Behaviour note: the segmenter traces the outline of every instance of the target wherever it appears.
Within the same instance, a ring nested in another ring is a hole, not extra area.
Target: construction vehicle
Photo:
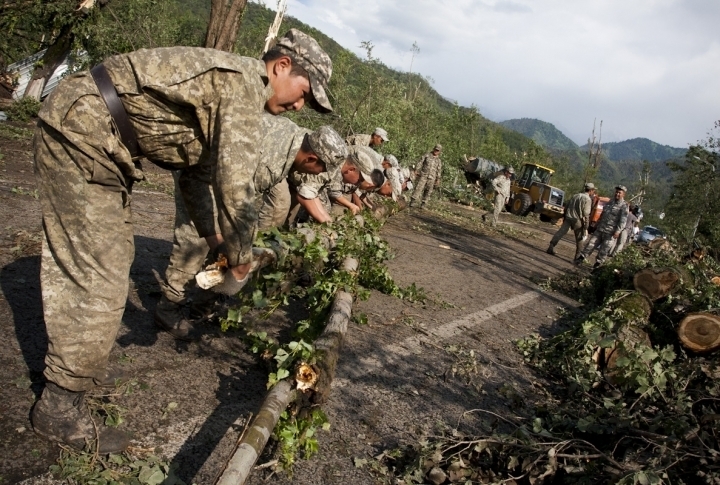
[[[509,204],[509,212],[521,216],[525,216],[531,212],[540,213],[540,219],[547,222],[552,222],[564,216],[564,191],[549,184],[554,170],[537,164],[525,163],[511,184],[511,194]]]

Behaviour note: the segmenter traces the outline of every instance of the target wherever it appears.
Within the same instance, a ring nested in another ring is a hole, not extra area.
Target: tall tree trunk
[[[206,36],[205,47],[212,48],[228,52],[232,52],[236,41],[242,16],[248,0],[212,0],[210,19]]]

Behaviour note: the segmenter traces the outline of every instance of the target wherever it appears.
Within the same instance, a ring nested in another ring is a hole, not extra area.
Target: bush
[[[29,97],[24,97],[14,102],[5,110],[8,120],[26,122],[32,118],[36,118],[42,105],[41,102],[32,97],[28,96]]]

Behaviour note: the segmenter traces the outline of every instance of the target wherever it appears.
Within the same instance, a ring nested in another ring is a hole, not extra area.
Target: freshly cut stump
[[[685,317],[678,328],[678,335],[681,342],[685,347],[692,351],[699,353],[705,353],[712,352],[720,348],[720,317],[709,313],[694,313]]]
[[[692,285],[692,278],[688,271],[683,268],[646,268],[637,272],[633,278],[633,284],[635,289],[653,301],[667,296],[680,284]]]

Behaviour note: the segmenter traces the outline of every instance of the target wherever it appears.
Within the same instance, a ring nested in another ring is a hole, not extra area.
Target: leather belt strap
[[[141,154],[136,136],[123,105],[119,98],[114,85],[104,65],[99,64],[90,70],[90,72],[107,107],[110,114],[118,129],[121,140],[130,153],[133,158],[139,158]]]

